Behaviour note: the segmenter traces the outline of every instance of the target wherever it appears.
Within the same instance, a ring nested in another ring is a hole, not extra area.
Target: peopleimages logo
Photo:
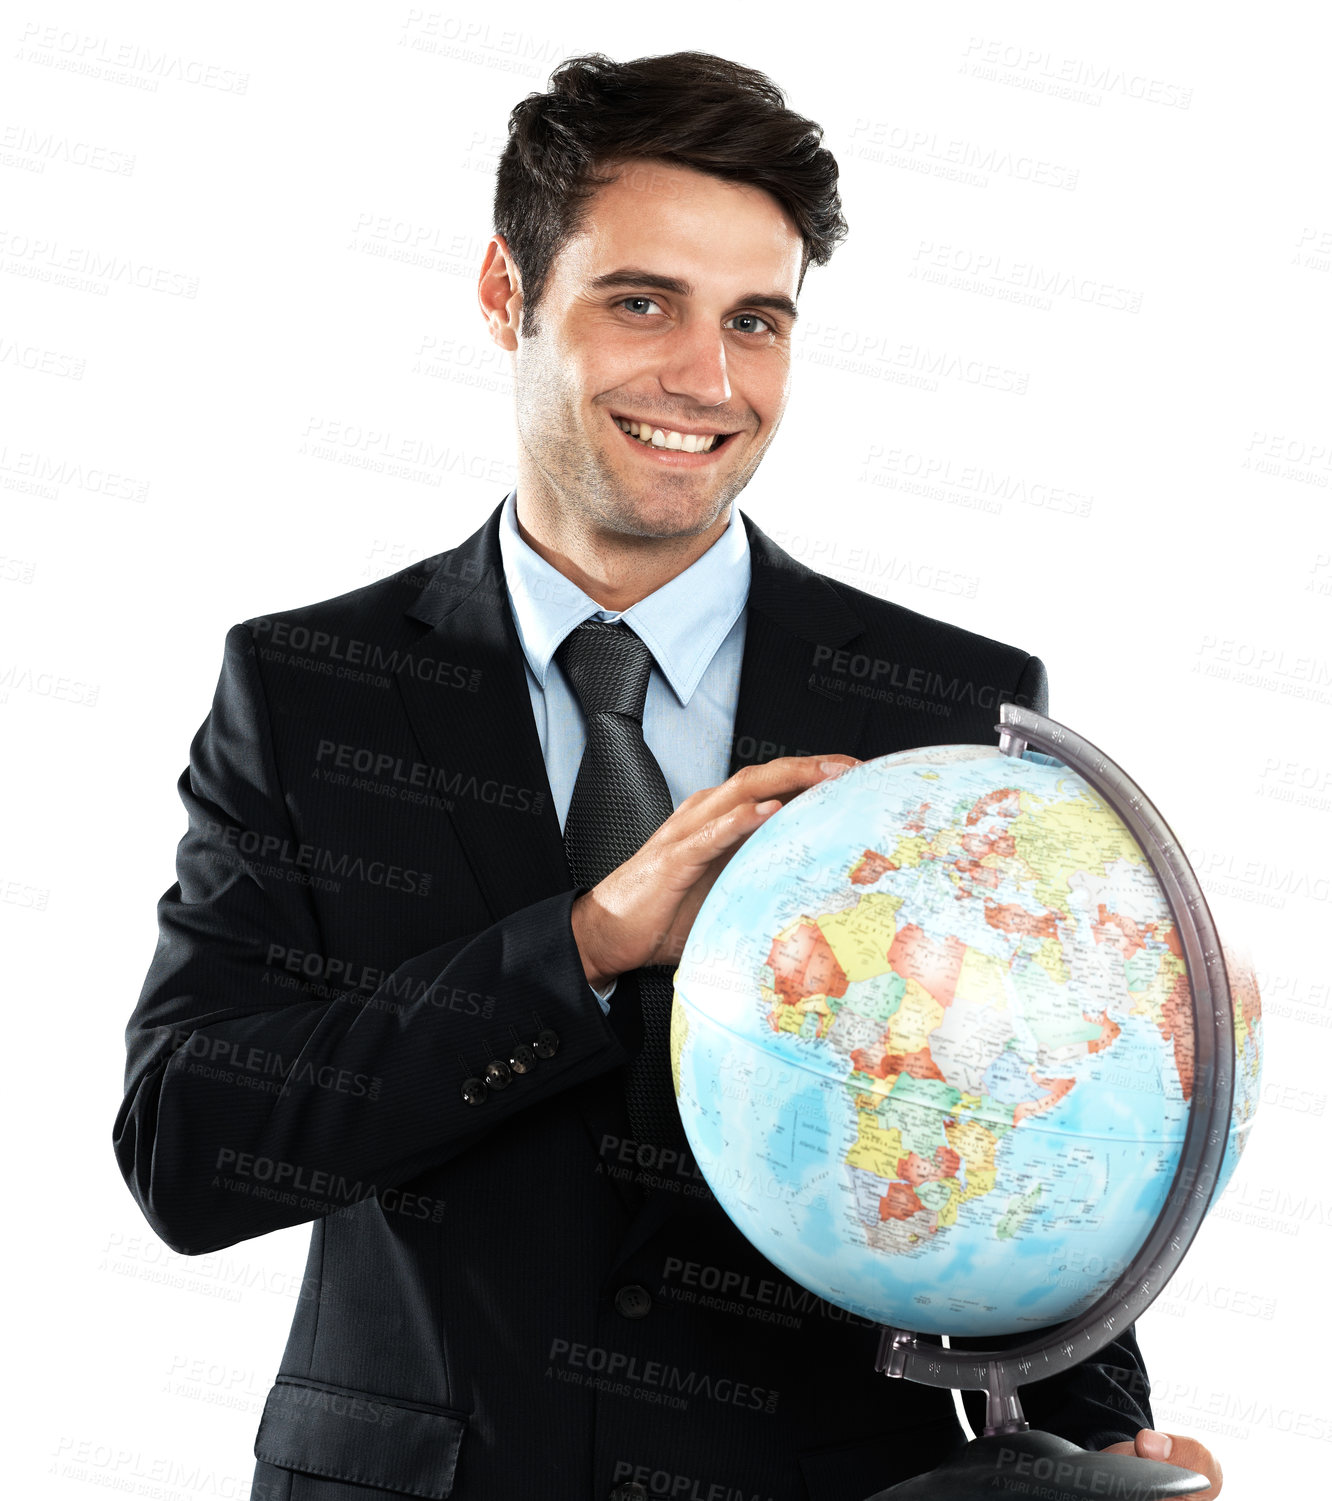
[[[718,1481],[708,1481],[662,1469],[653,1469],[650,1465],[626,1460],[617,1460],[611,1478],[617,1484],[632,1477],[632,1482],[643,1489],[649,1497],[669,1497],[673,1501],[765,1501],[758,1493],[740,1486]]]
[[[788,1281],[754,1277],[748,1273],[668,1256],[663,1265],[663,1290],[669,1287],[678,1300],[738,1315],[753,1320],[796,1328],[803,1326],[804,1316],[812,1313],[831,1320],[868,1328],[875,1327],[874,1321],[859,1316],[816,1296],[813,1292]]]
[[[323,1214],[372,1197],[377,1199],[383,1211],[438,1224],[444,1219],[445,1201],[407,1191],[393,1185],[381,1188],[375,1183],[352,1182],[340,1173],[221,1146],[216,1156],[212,1186],[229,1190],[252,1193],[254,1197],[275,1198],[285,1202],[301,1202],[305,1207],[320,1206]]]
[[[992,708],[1009,701],[1029,705],[1029,696],[1011,690],[956,677],[945,679],[941,673],[889,660],[818,645],[812,662],[816,668],[826,666],[825,680],[833,676],[865,680],[876,685],[881,678],[890,686],[921,694],[930,699],[972,703],[982,708]]]
[[[415,1007],[425,1005],[483,1018],[491,1017],[497,999],[494,994],[426,980],[366,964],[273,943],[268,948],[263,982],[302,987],[313,994],[351,1000],[356,1004],[401,1015]]]
[[[473,799],[477,801],[539,815],[546,805],[544,792],[501,782],[493,778],[479,779],[475,774],[414,761],[370,748],[320,739],[316,754],[316,766],[325,779],[336,785],[348,785],[356,790],[375,792],[387,791],[406,800],[409,793],[419,789]],[[360,773],[359,777],[350,780],[343,774],[348,771]]]
[[[1124,1501],[1147,1501],[1149,1491],[1140,1483],[1112,1476],[1096,1465],[1094,1454],[1088,1454],[1083,1461],[1037,1456],[1003,1446],[999,1453],[992,1485],[998,1489],[1036,1495],[1048,1493],[1028,1483],[1027,1477],[1038,1482],[1047,1481],[1059,1486],[1071,1484],[1074,1494],[1114,1496]]]
[[[214,1037],[187,1027],[177,1027],[172,1031],[175,1051],[206,1062],[206,1070],[191,1067],[193,1073],[205,1072],[209,1077],[232,1078],[231,1070],[237,1070],[243,1075],[256,1076],[280,1094],[298,1083],[346,1094],[377,1099],[382,1085],[380,1075],[369,1075],[332,1064],[316,1065],[311,1061],[223,1037]]]
[[[271,1392],[270,1401],[313,1411],[328,1412],[357,1421],[389,1427],[401,1415],[399,1410],[384,1402],[319,1387],[309,1386],[286,1380],[279,1380]]]
[[[210,821],[206,825],[209,837],[226,849],[235,849],[240,855],[252,855],[263,861],[273,857],[280,863],[300,870],[322,873],[341,878],[355,879],[390,890],[399,890],[409,894],[428,895],[433,881],[432,873],[418,871],[376,859],[367,862],[363,857],[304,843],[293,844],[288,838]]]
[[[721,1376],[690,1370],[685,1372],[675,1365],[555,1337],[548,1352],[548,1365],[603,1375],[607,1380],[639,1385],[684,1398],[697,1396],[744,1409],[773,1413],[779,1401],[779,1392]]]
[[[269,649],[259,648],[266,660],[290,660],[296,665],[303,665],[304,660],[332,675],[335,662],[346,668],[366,668],[371,673],[393,675],[399,672],[428,683],[477,693],[481,678],[480,669],[396,649],[387,650],[380,644],[263,616],[254,622],[254,635],[264,641]],[[337,676],[364,677],[368,674],[348,673],[339,668]]]

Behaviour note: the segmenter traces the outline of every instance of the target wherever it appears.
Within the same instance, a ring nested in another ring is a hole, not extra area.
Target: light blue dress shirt
[[[662,769],[675,808],[698,789],[720,784],[728,774],[742,660],[751,569],[748,539],[739,510],[732,501],[729,524],[715,542],[685,570],[623,612],[605,610],[523,540],[516,524],[517,489],[505,496],[498,537],[509,600],[524,654],[530,699],[558,821],[563,830],[585,744],[582,710],[553,654],[570,631],[587,619],[624,620],[651,650],[653,657],[643,716],[643,737]],[[605,1012],[616,981],[603,993],[593,990]]]

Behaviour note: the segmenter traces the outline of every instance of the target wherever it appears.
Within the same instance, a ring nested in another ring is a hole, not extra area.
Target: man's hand
[[[647,964],[678,965],[694,919],[706,895],[731,857],[749,836],[790,798],[859,762],[855,756],[833,754],[781,758],[743,768],[720,785],[696,791],[673,812],[632,857],[574,902],[570,920],[588,981],[599,990],[620,974]]]
[[[1128,1454],[1151,1459],[1164,1461],[1206,1476],[1212,1484],[1208,1490],[1194,1494],[1190,1501],[1210,1501],[1219,1495],[1222,1487],[1222,1472],[1220,1464],[1207,1448],[1197,1440],[1152,1429],[1145,1428],[1138,1431],[1133,1443],[1121,1442],[1109,1446],[1101,1452]]]

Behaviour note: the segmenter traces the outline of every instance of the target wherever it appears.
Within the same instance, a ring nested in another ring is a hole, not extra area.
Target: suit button
[[[462,1088],[462,1097],[469,1106],[474,1106],[484,1102],[487,1097],[484,1081],[480,1078],[472,1077],[464,1081]]]
[[[538,1033],[533,1045],[536,1056],[542,1059],[548,1059],[554,1056],[558,1049],[559,1043],[558,1035],[553,1029],[545,1028]]]
[[[512,1079],[512,1073],[508,1064],[500,1059],[494,1059],[485,1068],[485,1082],[492,1090],[501,1090],[509,1085]]]
[[[527,1074],[535,1067],[536,1055],[532,1047],[528,1044],[520,1042],[514,1046],[509,1062],[514,1073],[521,1075]]]
[[[617,1485],[610,1491],[608,1501],[648,1501],[649,1493],[644,1486],[636,1482],[629,1482]]]
[[[615,1295],[614,1304],[617,1312],[622,1316],[629,1319],[641,1319],[650,1312],[652,1305],[652,1297],[646,1288],[636,1283],[620,1288]]]

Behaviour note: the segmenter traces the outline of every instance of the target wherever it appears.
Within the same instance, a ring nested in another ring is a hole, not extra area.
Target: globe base
[[[1044,1501],[1081,1501],[1085,1498],[1132,1497],[1134,1501],[1157,1501],[1200,1493],[1211,1485],[1206,1477],[1171,1464],[1127,1455],[1088,1451],[1048,1433],[1031,1430],[975,1439],[949,1461],[930,1472],[880,1491],[866,1501],[969,1501],[998,1492],[1016,1497],[1039,1496]]]

